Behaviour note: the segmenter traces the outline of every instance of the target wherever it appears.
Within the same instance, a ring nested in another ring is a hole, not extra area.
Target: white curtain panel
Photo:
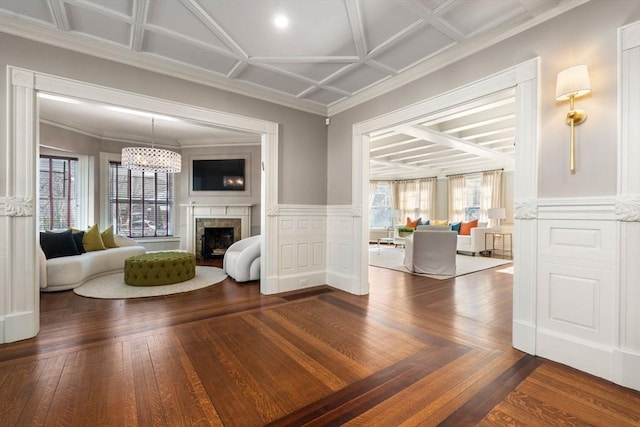
[[[375,181],[370,181],[369,184],[369,206],[371,207],[375,198],[376,191],[378,186],[378,183]]]
[[[418,193],[419,197],[419,215],[423,220],[434,219],[435,221],[437,196],[436,192],[437,184],[437,178],[418,179],[418,185],[419,189]]]
[[[480,221],[488,221],[488,209],[493,208],[498,208],[502,207],[502,171],[500,170],[482,172],[481,192],[480,209]]]
[[[464,190],[465,184],[463,175],[449,176],[448,189],[449,189],[448,208],[448,221],[455,222],[462,221],[464,218]]]

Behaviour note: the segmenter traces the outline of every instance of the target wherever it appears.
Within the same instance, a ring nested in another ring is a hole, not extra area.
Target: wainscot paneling
[[[326,249],[327,221],[326,206],[304,205],[278,205],[277,213],[273,212],[271,216],[277,216],[278,224],[278,257],[277,268],[279,292],[283,292],[313,286],[321,285],[326,283]]]
[[[607,379],[612,379],[612,365],[614,350],[617,344],[616,332],[619,311],[616,256],[617,228],[615,218],[615,201],[600,199],[568,199],[564,200],[539,200],[538,208],[537,333],[537,354]]]

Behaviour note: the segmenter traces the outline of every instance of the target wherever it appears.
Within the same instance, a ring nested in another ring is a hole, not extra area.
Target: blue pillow
[[[62,232],[40,232],[40,245],[47,259],[76,255],[80,254],[76,246],[71,230],[67,230]]]
[[[456,222],[458,223],[450,223],[451,229],[453,231],[455,231],[459,233],[460,231],[461,226],[461,222]]]

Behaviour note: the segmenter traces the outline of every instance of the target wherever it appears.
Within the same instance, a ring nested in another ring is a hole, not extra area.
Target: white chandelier
[[[181,157],[179,153],[172,151],[153,147],[155,140],[154,129],[154,118],[152,118],[152,147],[127,147],[122,149],[121,160],[122,166],[135,171],[140,171],[154,173],[179,173],[181,170]]]

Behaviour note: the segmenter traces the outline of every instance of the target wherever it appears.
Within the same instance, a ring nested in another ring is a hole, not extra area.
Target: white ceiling
[[[267,100],[329,117],[562,13],[589,0],[0,0],[0,31],[13,34]],[[462,173],[499,168],[509,169],[513,166],[515,109],[513,93],[505,93],[397,128],[381,131],[371,137],[371,178],[376,179],[401,179]],[[51,124],[68,127],[106,140],[151,142],[151,118],[118,114],[100,105],[72,104],[40,99],[41,119]],[[186,120],[168,121],[157,119],[155,129],[155,144],[178,148],[205,146],[215,143],[259,143],[258,136]],[[288,16],[289,27],[277,29],[272,21],[278,13]]]
[[[7,32],[141,67],[217,86],[324,115],[331,115],[503,39],[581,4],[587,0],[1,0],[0,5],[0,31]],[[288,28],[276,28],[273,22],[277,14],[287,15],[289,22]]]

